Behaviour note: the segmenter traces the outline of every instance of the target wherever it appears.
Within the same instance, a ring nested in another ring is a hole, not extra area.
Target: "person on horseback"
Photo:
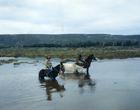
[[[83,58],[83,51],[81,51],[81,53],[79,55],[78,60],[82,62],[84,63],[82,64],[85,64],[85,60]]]
[[[46,61],[45,62],[46,70],[50,70],[48,71],[52,72],[52,64],[50,60],[51,58],[52,57],[48,56]]]

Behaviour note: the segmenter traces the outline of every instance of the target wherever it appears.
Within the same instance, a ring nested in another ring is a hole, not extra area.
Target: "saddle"
[[[81,61],[77,60],[76,63],[76,64],[80,66],[84,66],[84,63]]]
[[[47,77],[48,76],[50,72],[48,69],[45,69],[45,73]]]

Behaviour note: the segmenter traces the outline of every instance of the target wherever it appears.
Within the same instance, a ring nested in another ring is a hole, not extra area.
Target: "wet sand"
[[[92,62],[91,66],[89,70],[89,75],[85,74],[77,74],[65,73],[64,76],[59,76],[53,81],[46,77],[45,80],[38,80],[38,71],[45,67],[44,64],[44,58],[37,58],[33,59],[20,57],[21,58],[13,58],[1,57],[0,60],[8,61],[9,59],[13,59],[13,61],[9,63],[5,63],[0,66],[0,100],[0,110],[13,110],[17,109],[22,110],[37,110],[41,109],[54,110],[95,110],[139,110],[140,108],[139,101],[140,103],[140,86],[139,88],[140,80],[140,67],[139,69],[140,62],[140,58],[118,59],[109,60],[105,59],[103,60],[99,60],[96,62]],[[56,66],[62,59],[52,59],[53,66]],[[15,63],[21,63],[19,65],[15,66]],[[19,62],[26,62],[28,63],[22,63]],[[72,63],[74,62],[69,62]]]

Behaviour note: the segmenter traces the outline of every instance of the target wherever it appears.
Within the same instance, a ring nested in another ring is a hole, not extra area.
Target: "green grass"
[[[51,56],[53,58],[77,58],[80,53],[81,50],[84,51],[84,56],[86,57],[90,55],[90,54],[94,54],[97,58],[101,59],[108,58],[106,59],[121,58],[125,58],[140,57],[140,48],[136,47],[91,47],[87,48],[10,48],[0,49],[0,57],[28,57],[32,58],[39,57],[44,57]]]

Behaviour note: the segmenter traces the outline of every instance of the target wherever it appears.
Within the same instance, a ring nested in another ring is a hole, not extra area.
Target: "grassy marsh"
[[[83,53],[85,57],[89,56],[90,54],[94,54],[97,58],[101,59],[108,58],[106,59],[121,58],[125,58],[140,57],[140,48],[138,47],[114,47],[110,46],[112,47],[96,47],[80,48],[48,48],[8,48],[0,49],[0,57],[30,57],[28,58],[42,57],[51,56],[53,58],[77,58],[81,50],[85,52]]]

